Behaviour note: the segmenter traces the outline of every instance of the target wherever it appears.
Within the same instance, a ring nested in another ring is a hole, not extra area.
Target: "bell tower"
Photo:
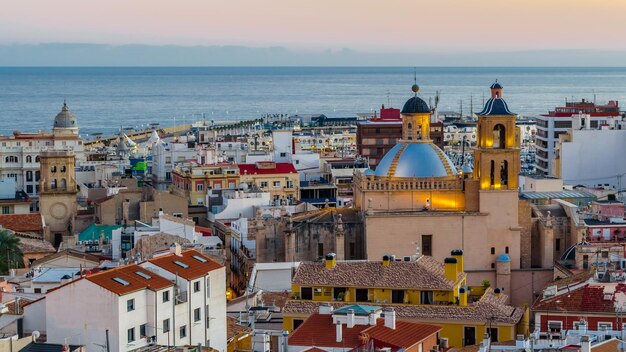
[[[486,103],[482,111],[477,113],[478,119],[477,129],[478,141],[474,153],[474,165],[473,178],[479,180],[480,190],[518,190],[518,177],[520,165],[520,132],[516,125],[517,114],[512,113],[502,97],[503,87],[496,81],[491,87],[491,97]]]
[[[76,196],[78,192],[78,188],[75,177],[75,156],[73,151],[65,150],[50,150],[40,152],[40,171],[41,175],[40,184],[40,211],[50,231],[51,238],[47,239],[57,247],[63,241],[63,237],[73,236],[73,224],[77,211],[77,205]]]

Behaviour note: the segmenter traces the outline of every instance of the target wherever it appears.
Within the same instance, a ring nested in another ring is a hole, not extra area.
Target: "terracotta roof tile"
[[[597,344],[591,347],[591,351],[594,352],[612,352],[619,351],[622,343],[619,339],[614,338]]]
[[[56,251],[52,244],[44,239],[39,239],[29,238],[20,236],[16,236],[20,239],[19,247],[24,254],[33,253],[55,253]]]
[[[301,264],[294,275],[293,283],[297,285],[383,288],[441,290],[452,290],[456,283],[446,279],[444,275],[444,264],[437,261],[427,256],[423,256],[414,261],[391,262],[389,266],[385,266],[379,261],[355,261],[337,262],[334,268],[327,269],[324,262],[310,262]],[[466,274],[460,274],[457,281],[462,280]]]
[[[442,329],[440,326],[400,321],[396,321],[396,329],[392,329],[384,326],[384,319],[378,319],[376,325],[357,325],[352,328],[342,325],[342,335],[343,339],[340,343],[336,341],[336,327],[333,323],[333,319],[331,314],[324,314],[314,313],[301,324],[292,334],[289,338],[289,344],[296,346],[339,347],[346,348],[355,348],[361,346],[369,338],[387,345],[391,345],[400,348],[406,349],[435,334]]]
[[[0,225],[4,228],[12,230],[18,232],[39,232],[43,230],[43,221],[42,217],[40,213],[30,213],[26,214],[12,214],[0,215]]]
[[[227,316],[227,339],[230,340],[243,333],[248,333],[253,331],[249,328],[243,325],[239,324],[237,319],[233,317]]]
[[[626,284],[604,283],[593,283],[589,283],[564,293],[537,301],[532,309],[538,311],[550,310],[584,312],[607,313],[616,313],[616,307],[619,307],[616,301],[616,296],[622,296],[626,293]],[[605,299],[605,294],[610,295],[610,299]],[[621,295],[616,294],[621,292]]]
[[[495,297],[492,291],[488,290],[479,301],[472,304],[466,307],[462,307],[453,305],[409,305],[395,304],[391,305],[379,304],[375,305],[385,307],[393,307],[398,318],[415,319],[420,319],[427,322],[434,321],[460,320],[475,321],[482,324],[490,319],[494,322],[509,324],[515,324],[520,321],[524,313],[524,309],[505,304],[506,296]],[[284,313],[308,314],[312,314],[318,311],[320,302],[296,300],[288,300],[284,309]],[[336,309],[348,305],[353,303],[337,302],[329,303]]]
[[[72,257],[94,262],[94,266],[97,266],[100,262],[100,258],[94,255],[89,254],[68,249],[46,256],[35,261],[30,265],[34,267],[39,266],[45,266],[45,264],[58,258],[66,256],[72,256]]]
[[[110,291],[119,295],[123,295],[144,289],[148,289],[154,291],[160,290],[174,285],[171,281],[148,270],[143,268],[136,264],[131,264],[100,272],[86,277],[85,279],[98,285]]]
[[[212,271],[223,267],[223,266],[213,261],[208,257],[195,250],[191,249],[182,251],[180,256],[173,253],[156,257],[147,261],[171,273],[175,273],[187,280],[192,280],[203,276]],[[203,258],[206,262],[195,258]],[[176,263],[177,262],[181,263],[184,265],[182,266]]]
[[[8,312],[7,314],[15,315],[19,315],[23,314],[23,307],[33,302],[33,300],[28,299],[24,298],[20,298],[18,303],[16,306],[16,300],[11,301],[4,304],[8,307]]]

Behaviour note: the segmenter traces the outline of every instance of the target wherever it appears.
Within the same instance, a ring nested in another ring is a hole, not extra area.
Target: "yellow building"
[[[367,259],[377,259],[388,253],[399,256],[426,255],[441,261],[454,249],[462,249],[466,254],[465,265],[468,270],[468,284],[478,286],[485,278],[508,295],[515,305],[530,304],[532,300],[531,279],[539,286],[549,279],[542,273],[533,277],[530,270],[531,240],[529,233],[523,233],[520,224],[520,202],[518,196],[517,181],[520,164],[519,131],[515,124],[517,115],[511,112],[502,96],[502,86],[496,82],[491,87],[491,96],[478,116],[478,142],[474,152],[474,170],[468,163],[459,171],[441,149],[434,144],[430,137],[431,108],[418,95],[419,87],[413,86],[414,95],[405,104],[402,110],[402,139],[380,161],[375,169],[357,173],[354,178],[354,204],[364,215]],[[502,253],[509,257],[510,271],[498,272],[498,258]]]
[[[206,196],[208,192],[212,190],[229,189],[236,189],[239,185],[239,169],[237,165],[232,163],[224,163],[201,165],[194,162],[190,162],[178,165],[172,171],[172,181],[173,193],[187,198],[190,205],[205,205]]]
[[[293,164],[268,161],[261,161],[254,164],[239,164],[239,169],[241,177],[241,182],[265,192],[269,192],[272,200],[276,204],[283,202],[287,204],[293,204],[293,202],[300,199],[299,188],[299,184],[300,180],[299,175]]]
[[[398,259],[385,255],[382,261],[337,261],[334,254],[329,254],[323,262],[302,262],[292,279],[292,298],[287,303],[284,310],[284,330],[293,331],[311,314],[317,312],[320,304],[330,304],[336,308],[354,304],[393,307],[399,320],[440,325],[442,329],[440,335],[448,340],[450,345],[458,347],[475,344],[480,341],[485,333],[490,333],[493,341],[514,340],[518,332],[526,332],[528,316],[526,310],[505,304],[506,297],[497,289],[467,286],[463,252],[455,249],[450,257],[446,258],[443,264],[427,256],[416,256]]]

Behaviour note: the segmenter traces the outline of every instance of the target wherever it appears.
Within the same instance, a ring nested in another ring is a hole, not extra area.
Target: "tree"
[[[0,231],[0,272],[9,274],[9,268],[24,268],[23,254],[21,249],[19,246],[21,240],[8,230],[5,229]]]

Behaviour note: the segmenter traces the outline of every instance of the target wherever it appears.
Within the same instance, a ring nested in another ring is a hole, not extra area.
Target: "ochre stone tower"
[[[419,86],[416,84],[411,88],[414,93],[414,97],[408,100],[406,104],[412,109],[403,109],[402,116],[402,140],[409,142],[418,141],[431,142],[430,137],[430,121],[431,113],[430,109],[423,100],[417,97]]]
[[[497,81],[491,87],[491,98],[487,101],[483,110],[477,114],[478,118],[477,132],[478,136],[478,142],[474,154],[474,166],[473,177],[479,181],[481,190],[517,190],[520,159],[520,132],[516,125],[517,115],[511,112],[502,97],[502,87]]]
[[[49,230],[51,238],[47,239],[56,246],[60,244],[65,236],[73,236],[73,223],[77,210],[76,195],[78,192],[75,176],[75,156],[73,151],[63,150],[51,150],[40,153],[40,211],[44,218]]]

